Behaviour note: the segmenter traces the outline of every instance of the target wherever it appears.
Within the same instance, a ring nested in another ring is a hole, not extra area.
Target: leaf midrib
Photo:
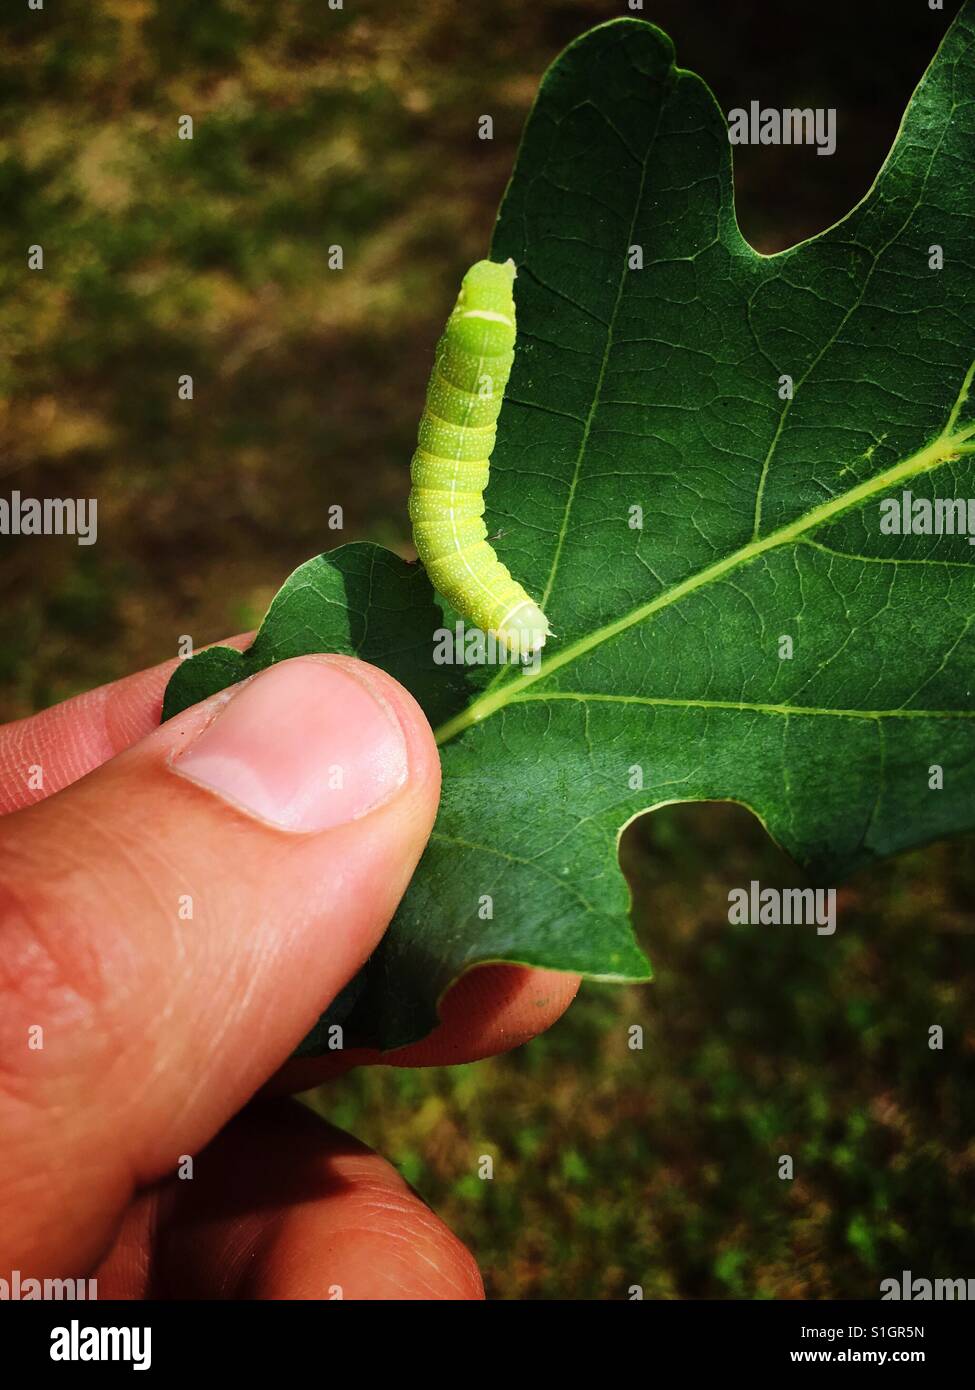
[[[956,433],[949,433],[957,418],[975,369],[975,363],[970,368],[944,428],[937,438],[913,455],[818,506],[762,538],[755,539],[617,619],[578,639],[543,663],[536,673],[520,677],[518,684],[510,683],[488,691],[435,731],[436,742],[440,746],[473,725],[478,724],[520,698],[527,689],[635,625],[768,552],[794,542],[843,513],[861,505],[880,492],[935,469],[962,452],[970,452],[973,446],[964,447],[975,434],[975,423]]]

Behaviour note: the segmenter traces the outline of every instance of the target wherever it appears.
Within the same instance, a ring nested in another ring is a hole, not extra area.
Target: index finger
[[[0,726],[0,816],[42,800],[74,782],[148,735],[160,722],[164,690],[181,659],[174,658],[153,667],[63,701],[35,715]],[[218,644],[242,650],[250,644],[255,634],[246,632]]]

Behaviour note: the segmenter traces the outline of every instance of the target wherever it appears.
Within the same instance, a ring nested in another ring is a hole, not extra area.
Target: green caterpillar
[[[412,463],[409,508],[415,546],[434,586],[469,623],[498,638],[511,653],[526,658],[543,646],[551,631],[544,613],[501,562],[486,539],[484,494],[504,390],[513,364],[516,332],[513,287],[516,267],[510,259],[502,265],[483,259],[469,269],[437,349]]]

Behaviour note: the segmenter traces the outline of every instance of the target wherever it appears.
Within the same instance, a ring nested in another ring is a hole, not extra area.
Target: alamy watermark
[[[79,545],[93,545],[97,539],[97,498],[39,498],[24,497],[15,489],[8,499],[0,497],[0,535],[14,536],[43,535],[75,535]]]
[[[887,497],[880,500],[880,533],[886,535],[953,535],[966,536],[969,544],[975,545],[975,498],[933,498],[915,497],[911,491],[906,490],[898,497]]]
[[[64,1300],[69,1301],[97,1301],[97,1279],[43,1278],[25,1277],[19,1269],[13,1269],[8,1279],[0,1277],[0,1301]]]
[[[148,1370],[151,1366],[151,1327],[143,1327],[82,1325],[76,1318],[67,1325],[54,1327],[51,1332],[50,1360],[55,1361],[92,1362],[123,1361],[132,1362],[133,1371]]]
[[[467,626],[459,619],[452,628],[439,628],[433,632],[433,660],[436,665],[457,665],[476,666],[513,665],[521,667],[524,673],[537,673],[541,664],[541,649],[546,633],[532,634],[532,640],[539,642],[534,649],[523,654],[507,647],[492,630],[485,631],[479,628]]]
[[[758,100],[752,100],[747,108],[734,108],[728,112],[729,142],[734,145],[815,145],[817,155],[832,155],[836,148],[836,108],[786,108],[781,111],[773,108],[762,108]]]
[[[816,925],[818,935],[832,935],[836,929],[836,889],[792,889],[762,888],[758,881],[752,880],[748,888],[734,888],[729,891],[728,921],[734,925]]]
[[[899,1278],[885,1278],[880,1282],[881,1301],[895,1300],[916,1301],[966,1301],[975,1299],[975,1278],[939,1279],[915,1278],[909,1270],[903,1270]]]

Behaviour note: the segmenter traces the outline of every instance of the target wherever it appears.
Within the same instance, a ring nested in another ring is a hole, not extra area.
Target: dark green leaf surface
[[[572,44],[545,77],[499,217],[491,255],[517,261],[518,349],[492,466],[488,519],[504,561],[544,607],[557,634],[538,673],[434,665],[433,630],[452,622],[420,569],[374,546],[352,545],[303,565],[284,585],[249,653],[206,652],[181,666],[167,691],[166,716],[270,662],[315,649],[353,652],[389,670],[417,695],[438,733],[444,768],[443,807],[427,853],[351,1008],[350,1034],[389,1048],[423,1036],[434,1024],[436,999],[465,968],[486,960],[518,961],[626,981],[649,973],[627,925],[628,893],[616,860],[620,829],[639,812],[673,801],[726,798],[747,804],[812,877],[829,882],[870,860],[975,825],[974,551],[965,536],[881,535],[882,497],[974,498],[975,400],[969,393],[975,356],[975,21],[966,5],[913,98],[895,146],[871,191],[841,224],[785,253],[763,258],[744,242],[735,223],[726,121],[705,84],[674,65],[670,41],[650,24],[620,19]],[[644,269],[628,269],[629,247],[643,247]],[[944,246],[944,269],[929,269],[931,246]],[[931,765],[943,767],[944,789],[929,789]],[[493,919],[478,916],[482,894],[493,897]],[[781,376],[794,379],[793,399],[779,398]],[[780,659],[781,637],[793,638],[793,659]],[[643,530],[629,528],[633,506],[643,508]]]

